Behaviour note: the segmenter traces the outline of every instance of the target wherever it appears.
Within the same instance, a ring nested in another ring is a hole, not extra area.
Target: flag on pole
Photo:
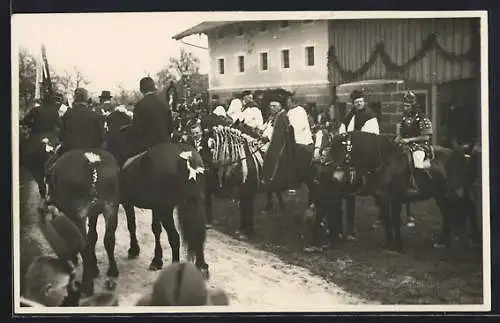
[[[52,96],[53,92],[52,91],[52,86],[49,69],[48,60],[47,60],[45,47],[42,43],[41,48],[41,55],[37,61],[36,75],[35,94],[35,99],[41,100],[43,96],[48,95]]]
[[[45,45],[42,44],[41,48],[42,56],[42,73],[43,71],[42,78],[42,82],[45,95],[46,94],[50,96],[54,95],[53,94],[52,84],[50,76],[50,72],[48,62],[46,55],[46,50]]]

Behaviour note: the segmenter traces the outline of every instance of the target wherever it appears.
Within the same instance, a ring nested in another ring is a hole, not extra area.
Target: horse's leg
[[[384,226],[385,236],[385,241],[383,249],[386,250],[392,250],[393,248],[394,241],[392,231],[392,226],[390,205],[388,203],[385,199],[379,199],[380,214],[382,215],[383,222]]]
[[[88,224],[87,243],[89,250],[88,256],[90,261],[91,261],[92,267],[89,267],[89,273],[90,277],[94,278],[99,276],[99,269],[97,265],[97,260],[95,252],[95,249],[98,238],[97,227],[98,214],[88,216]]]
[[[162,225],[160,219],[158,218],[157,211],[152,210],[152,222],[151,227],[154,235],[155,243],[154,256],[149,266],[149,270],[154,271],[161,269],[163,265],[163,254],[161,244],[161,239]]]
[[[350,241],[356,241],[356,237],[354,231],[355,206],[355,196],[347,196],[346,199],[346,230],[347,240]]]
[[[405,205],[407,221],[408,221],[407,224],[408,227],[415,227],[415,217],[412,215],[411,210],[411,204],[410,202],[406,202]]]
[[[399,202],[392,202],[390,206],[390,212],[394,242],[394,250],[401,253],[403,250],[403,246],[401,234],[401,225],[402,223],[401,218],[401,214],[402,204]]]
[[[140,252],[140,248],[138,242],[136,234],[136,216],[134,206],[127,202],[122,204],[123,208],[124,208],[127,220],[127,227],[129,232],[130,238],[130,246],[128,250],[128,259],[135,259],[139,256]]]
[[[84,249],[81,253],[82,257],[83,267],[82,279],[81,288],[82,294],[89,296],[93,295],[94,291],[94,284],[95,268],[98,267],[94,257],[92,257],[92,253],[95,253],[95,246],[97,239],[97,234],[87,234],[87,230],[85,224],[85,219],[88,218],[89,224],[92,224],[92,219],[95,219],[95,224],[97,221],[97,215],[95,214],[89,216],[89,207],[85,207],[78,212],[75,218],[76,219],[82,235],[86,241]]]
[[[212,220],[213,222],[212,215],[212,195],[211,188],[209,183],[209,179],[207,178],[205,182],[205,194],[204,203],[206,218],[206,228],[208,229],[212,228]]]
[[[280,213],[281,214],[286,212],[286,206],[283,200],[282,191],[278,190],[275,193],[276,196],[278,201],[278,213]]]
[[[114,290],[117,284],[116,282],[119,275],[114,253],[115,249],[116,239],[117,219],[118,208],[119,206],[118,202],[107,202],[104,206],[103,214],[105,219],[105,228],[104,245],[108,258],[108,267],[106,285],[107,290]]]
[[[155,217],[159,218],[163,227],[167,232],[169,242],[172,252],[172,263],[179,262],[180,260],[180,237],[179,233],[176,228],[173,215],[173,211],[174,207],[167,207],[160,210],[154,210]]]
[[[468,190],[464,192],[464,203],[465,205],[464,210],[470,226],[471,234],[471,246],[479,246],[481,241],[481,237],[477,221],[476,210],[474,202],[471,196],[471,194]]]
[[[269,189],[266,193],[266,200],[265,211],[267,212],[272,211],[273,207],[273,203],[272,194],[273,192],[270,190]]]
[[[452,214],[451,213],[453,209],[451,201],[442,195],[435,196],[436,203],[438,206],[442,215],[442,219],[441,232],[437,242],[434,245],[434,247],[439,248],[444,246],[449,248],[451,241],[451,218]]]
[[[254,209],[255,191],[250,183],[246,182],[239,186],[240,205],[239,203],[241,216],[239,232],[236,233],[240,235],[240,238],[245,238],[247,234],[248,236],[254,233],[253,215]]]

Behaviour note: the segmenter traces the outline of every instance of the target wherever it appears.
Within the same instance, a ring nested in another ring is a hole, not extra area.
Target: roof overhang
[[[176,40],[179,40],[185,37],[190,36],[194,34],[200,34],[205,33],[211,30],[218,28],[235,23],[237,22],[235,21],[206,21],[201,23],[179,33],[173,36],[172,38]]]

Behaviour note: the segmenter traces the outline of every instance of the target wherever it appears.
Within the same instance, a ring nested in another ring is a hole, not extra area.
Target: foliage
[[[21,48],[19,52],[19,92],[20,114],[22,115],[33,106],[35,97],[36,72],[37,64],[37,59],[25,48]],[[75,66],[71,72],[65,71],[61,74],[57,74],[49,65],[52,87],[63,95],[67,95],[72,93],[77,86],[86,86],[89,82],[78,68]]]

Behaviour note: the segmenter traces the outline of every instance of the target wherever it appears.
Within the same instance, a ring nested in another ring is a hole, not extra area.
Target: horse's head
[[[394,156],[400,155],[401,150],[386,137],[365,132],[356,131],[338,135],[334,137],[330,146],[326,153],[322,158],[324,163],[328,164],[333,171],[332,180],[342,183],[346,183],[352,186],[360,185],[363,178],[363,174],[376,171]]]
[[[133,112],[130,111],[123,106],[118,106],[108,115],[106,119],[107,131],[110,133],[118,132],[131,124],[133,119]]]
[[[475,181],[477,181],[480,176],[481,154],[479,145],[472,143],[467,145],[459,146],[453,149],[449,157],[445,163],[445,167],[447,175],[447,195],[451,198],[459,198],[464,196],[464,188],[472,186]]]

